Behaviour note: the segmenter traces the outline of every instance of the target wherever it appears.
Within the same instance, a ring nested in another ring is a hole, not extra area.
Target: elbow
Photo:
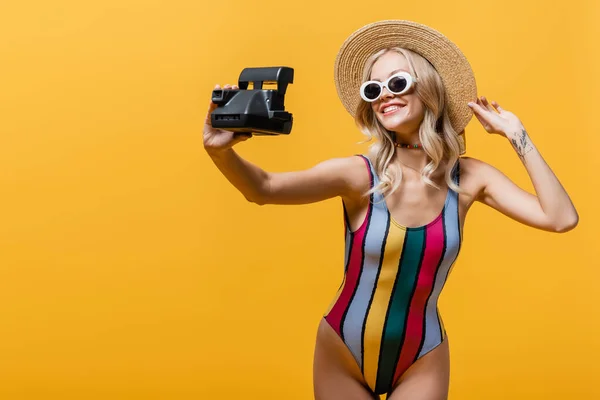
[[[578,215],[576,213],[575,215],[559,224],[555,225],[553,230],[557,233],[564,233],[572,230],[578,225],[579,219]]]
[[[265,196],[256,195],[256,194],[251,196],[247,195],[245,197],[248,202],[253,203],[260,206],[267,204],[267,202]]]
[[[247,201],[255,204],[260,206],[268,204],[270,196],[268,195],[269,191],[268,188],[268,184],[265,184],[250,193],[244,195]]]
[[[253,185],[252,189],[246,193],[244,195],[247,201],[256,204],[260,206],[272,203],[273,196],[271,194],[271,183],[269,174],[265,173],[261,178],[260,183]]]

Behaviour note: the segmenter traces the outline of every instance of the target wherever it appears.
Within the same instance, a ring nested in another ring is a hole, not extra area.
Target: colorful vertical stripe
[[[344,283],[338,298],[327,315],[327,321],[343,340],[345,335],[342,331],[342,324],[358,285],[360,276],[363,269],[364,242],[372,212],[372,205],[370,204],[368,208],[365,222],[360,227],[355,233],[350,232],[350,237],[346,239],[352,243],[347,247],[345,257],[346,263]],[[371,172],[371,168],[368,168],[370,176],[371,184],[373,184],[373,176]],[[348,220],[346,216],[345,223],[348,232],[350,229]]]
[[[380,249],[372,253],[365,251],[362,274],[356,290],[354,301],[349,305],[342,329],[344,333],[344,338],[347,345],[362,369],[362,363],[364,348],[363,337],[363,330],[353,329],[356,326],[365,326],[365,319],[368,314],[367,312],[372,302],[373,293],[379,277],[379,273],[386,243],[386,239],[384,232],[388,229],[369,229],[365,238],[365,249]],[[390,223],[389,218],[385,213],[375,212],[371,216],[371,226],[386,226]]]
[[[445,204],[438,218],[425,226],[416,228],[404,227],[393,220],[381,195],[374,193],[364,222],[356,232],[351,232],[346,222],[345,276],[341,287],[325,319],[339,335],[352,353],[363,373],[367,383],[376,394],[388,393],[401,376],[415,361],[440,344],[444,338],[443,326],[437,310],[437,301],[460,248],[460,236],[458,216],[458,195],[449,189]],[[364,158],[370,174],[372,186],[378,184],[378,178],[369,160]]]
[[[439,219],[435,223],[429,226],[425,232],[424,247],[427,251],[423,255],[420,265],[420,270],[417,276],[414,288],[409,305],[405,330],[405,338],[396,368],[394,377],[390,384],[395,383],[403,372],[407,370],[417,358],[423,342],[425,328],[424,324],[426,304],[433,290],[433,285],[435,280],[435,276],[441,261],[444,248],[444,242],[443,219]]]
[[[379,361],[382,345],[382,338],[385,326],[387,314],[387,309],[393,294],[394,284],[398,271],[400,257],[403,251],[405,239],[405,232],[397,229],[393,229],[388,232],[384,256],[379,273],[376,287],[372,295],[373,299],[367,316],[363,339],[364,341],[364,360],[363,373],[367,382],[371,388],[375,387],[378,371]]]

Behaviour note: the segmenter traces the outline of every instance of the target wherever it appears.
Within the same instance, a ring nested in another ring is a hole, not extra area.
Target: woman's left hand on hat
[[[473,111],[475,116],[487,132],[493,134],[499,134],[512,140],[515,135],[519,134],[524,130],[524,126],[516,115],[509,111],[503,109],[497,102],[493,101],[490,104],[484,96],[480,96],[476,102],[468,102],[469,106]]]

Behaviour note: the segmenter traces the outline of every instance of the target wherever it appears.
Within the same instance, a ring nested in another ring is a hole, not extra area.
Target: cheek
[[[416,104],[415,103],[413,110],[414,117],[419,119],[423,119],[424,115],[424,106],[420,102]]]
[[[378,105],[374,104],[371,106],[372,110],[372,114],[376,120],[383,123],[383,117],[378,112]]]
[[[414,100],[416,101],[411,101],[409,104],[409,111],[411,119],[416,120],[422,120],[424,117],[424,112],[425,108],[422,102],[418,100]]]

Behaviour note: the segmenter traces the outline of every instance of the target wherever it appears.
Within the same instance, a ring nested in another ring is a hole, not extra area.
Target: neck
[[[430,161],[419,140],[419,136],[416,132],[409,135],[405,135],[400,133],[392,132],[392,139],[395,145],[395,156],[396,162],[398,162],[402,165],[420,172]]]
[[[393,142],[399,145],[409,145],[407,146],[421,145],[420,140],[419,133],[418,131],[410,132],[401,132],[389,131],[390,136]]]
[[[423,150],[407,149],[397,148],[394,155],[395,162],[397,162],[403,166],[408,167],[417,171],[421,171],[430,161],[427,155]]]
[[[400,145],[404,144],[410,146],[409,148],[398,146],[395,147],[394,157],[392,162],[397,163],[403,168],[406,167],[419,173],[423,170],[423,169],[431,160],[422,147],[419,138],[418,132],[407,134],[395,132],[390,132],[392,140],[395,144]],[[438,168],[431,177],[435,182],[438,178],[443,180],[444,168]],[[413,146],[417,144],[417,149]],[[443,161],[440,167],[444,165]]]

